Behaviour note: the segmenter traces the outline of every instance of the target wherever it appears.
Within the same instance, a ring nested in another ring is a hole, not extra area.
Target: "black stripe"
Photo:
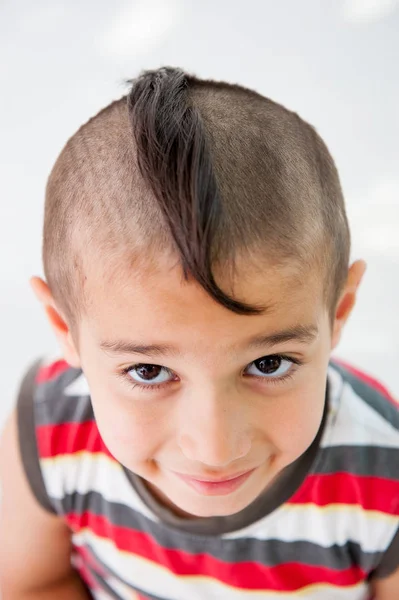
[[[330,364],[332,368],[339,372],[344,381],[348,383],[352,387],[356,394],[360,396],[365,402],[367,404],[396,429],[399,430],[399,404],[398,407],[381,392],[377,390],[369,384],[361,379],[342,365],[332,360]]]
[[[34,396],[36,389],[35,378],[41,363],[40,358],[31,366],[23,379],[19,392],[17,403],[17,419],[19,444],[22,462],[30,487],[39,504],[48,512],[55,513],[54,508],[48,496],[45,486],[40,466],[35,430]]]
[[[186,533],[166,527],[164,524],[155,522],[123,504],[109,502],[95,491],[84,495],[77,493],[66,496],[62,502],[63,510],[66,515],[70,512],[79,515],[87,511],[99,516],[104,516],[115,526],[121,526],[136,532],[147,533],[161,548],[179,550],[192,554],[207,554],[226,563],[253,562],[269,567],[293,561],[312,566],[321,566],[337,570],[349,569],[354,564],[359,565],[368,572],[376,566],[381,557],[381,553],[373,553],[363,552],[359,544],[350,540],[342,546],[336,544],[326,548],[310,542],[302,541],[290,542],[274,539],[259,540],[254,538],[225,539],[218,536],[198,536],[191,533]]]
[[[383,578],[388,576],[394,573],[398,569],[399,565],[399,525],[398,529],[390,545],[383,555],[376,569],[372,574],[373,577],[378,578]]]
[[[377,477],[395,480],[399,480],[399,472],[398,449],[396,448],[373,446],[334,446],[320,449],[320,454],[321,458],[317,464],[317,469],[316,474],[324,474],[347,473],[357,476],[364,476]]]
[[[70,423],[82,423],[95,420],[90,397],[64,397],[62,398],[52,395],[45,400],[37,404],[35,411],[37,415],[37,426],[50,425],[56,425]]]

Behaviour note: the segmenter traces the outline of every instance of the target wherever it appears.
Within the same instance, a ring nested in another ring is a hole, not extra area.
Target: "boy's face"
[[[157,267],[108,284],[104,282],[92,288],[90,314],[81,321],[79,333],[79,360],[89,384],[95,414],[100,432],[108,448],[118,461],[145,479],[155,495],[178,512],[202,517],[231,515],[243,509],[259,496],[282,470],[305,452],[317,434],[323,414],[328,360],[334,340],[327,311],[324,305],[320,278],[300,277],[292,270],[254,269],[248,264],[239,266],[234,289],[218,283],[240,301],[269,307],[262,315],[244,316],[235,314],[213,301],[197,283],[183,281],[180,268],[170,268],[165,262]]]

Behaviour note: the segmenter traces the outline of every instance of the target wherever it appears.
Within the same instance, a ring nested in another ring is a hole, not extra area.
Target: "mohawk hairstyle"
[[[191,103],[189,95],[189,80],[182,70],[163,68],[156,71],[146,72],[134,83],[128,98],[128,107],[136,142],[139,168],[144,179],[148,181],[155,196],[179,253],[184,274],[186,278],[190,275],[218,302],[236,313],[253,314],[261,311],[229,297],[216,285],[212,271],[212,266],[216,235],[222,219],[223,209],[203,120],[197,107]]]
[[[318,268],[324,280],[325,299],[331,311],[335,306],[347,274],[350,246],[350,236],[338,174],[327,148],[314,129],[296,114],[256,92],[238,85],[200,79],[175,68],[166,67],[144,73],[129,82],[131,89],[128,95],[108,106],[80,128],[64,147],[50,175],[46,192],[43,250],[45,275],[55,298],[71,320],[84,310],[85,287],[88,264],[85,249],[92,247],[101,265],[116,255],[116,250],[128,246],[134,255],[151,247],[164,252],[167,246],[177,254],[185,276],[193,278],[218,302],[238,314],[257,314],[263,307],[248,305],[227,295],[215,282],[214,265],[234,265],[235,253],[245,251],[278,265],[286,261],[294,262],[302,268]]]

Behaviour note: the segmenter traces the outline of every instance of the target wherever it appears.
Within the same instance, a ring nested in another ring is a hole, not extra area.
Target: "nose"
[[[187,459],[201,463],[211,468],[222,468],[244,457],[249,453],[251,446],[251,435],[248,416],[243,406],[244,402],[242,398],[237,398],[237,392],[202,389],[199,393],[191,394],[183,401],[184,407],[180,406],[178,429],[178,443],[181,450]]]

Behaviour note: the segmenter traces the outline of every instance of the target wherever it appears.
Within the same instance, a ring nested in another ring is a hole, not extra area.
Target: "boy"
[[[49,177],[46,195],[43,254],[46,281],[33,277],[32,285],[61,344],[65,360],[35,363],[23,380],[16,409],[4,432],[1,451],[2,503],[1,577],[3,600],[107,598],[181,600],[225,598],[233,599],[390,600],[399,597],[399,421],[397,405],[381,385],[350,367],[329,361],[353,306],[365,268],[363,260],[349,265],[349,233],[338,175],[326,147],[313,128],[287,109],[241,86],[197,79],[177,69],[161,68],[134,79],[129,95],[107,107],[83,126],[66,144]]]

